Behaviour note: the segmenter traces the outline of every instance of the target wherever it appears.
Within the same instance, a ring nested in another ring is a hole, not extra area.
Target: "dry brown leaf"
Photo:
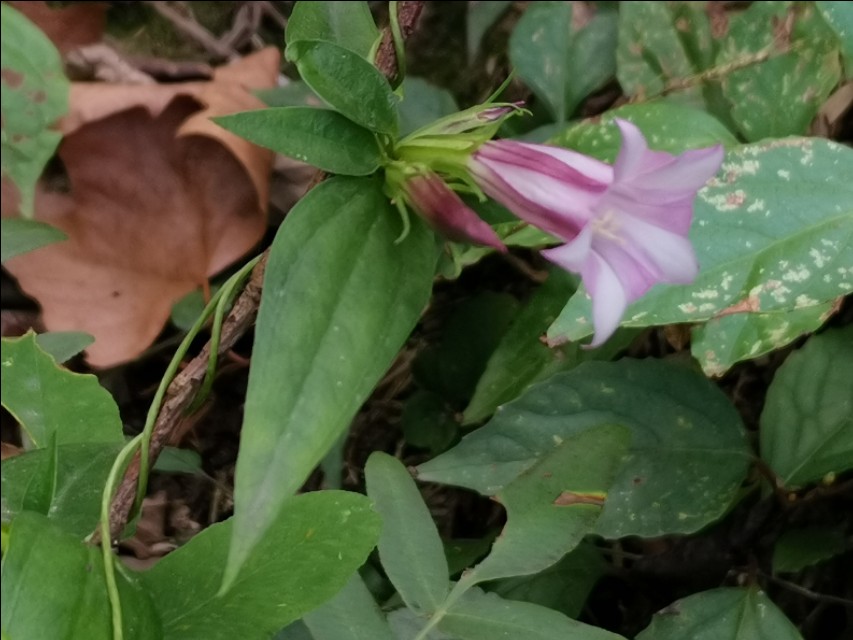
[[[206,282],[207,278],[245,255],[262,237],[265,227],[272,154],[216,126],[209,117],[264,106],[248,89],[275,86],[280,53],[271,47],[217,71],[212,82],[165,85],[129,85],[79,84],[72,87],[69,115],[59,124],[65,136],[58,152],[68,174],[69,192],[47,191],[43,184],[36,196],[36,218],[62,229],[70,239],[12,259],[6,265],[25,291],[41,302],[45,326],[50,330],[77,330],[93,334],[97,340],[87,351],[91,365],[103,368],[132,360],[151,344],[167,321],[173,302]]]
[[[63,55],[78,47],[99,42],[102,38],[105,28],[107,4],[99,2],[80,3],[57,9],[50,8],[44,1],[17,1],[13,0],[8,3],[28,18],[42,30]]]

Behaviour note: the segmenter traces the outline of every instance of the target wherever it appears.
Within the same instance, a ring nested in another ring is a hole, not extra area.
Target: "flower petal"
[[[639,129],[631,123],[617,118],[614,121],[622,133],[623,143],[614,168],[616,185],[630,184],[645,190],[657,190],[684,195],[697,192],[719,169],[725,152],[721,145],[687,151],[678,155],[649,150],[645,139]]]
[[[619,220],[619,229],[615,231],[616,237],[595,234],[592,242],[593,252],[606,261],[621,282],[629,302],[636,300],[657,283],[685,284],[693,281],[698,273],[698,266],[691,243],[686,238],[629,215],[622,215]]]
[[[490,225],[480,219],[476,213],[462,202],[458,195],[454,192],[435,173],[409,178],[403,185],[407,198],[412,205],[432,227],[451,240],[489,246],[506,253],[506,248]]]
[[[546,259],[569,271],[580,273],[584,284],[592,299],[593,305],[594,338],[589,347],[598,346],[607,340],[617,328],[628,302],[628,296],[623,284],[616,272],[606,260],[595,252],[592,246],[594,232],[590,224],[577,237],[573,242],[541,252]]]
[[[550,249],[543,250],[540,252],[542,256],[566,270],[577,273],[581,273],[590,257],[592,246],[593,231],[591,225],[587,225],[575,239],[561,246]]]
[[[608,165],[566,150],[503,140],[484,144],[469,160],[469,168],[476,182],[485,193],[503,204],[522,219],[550,233],[568,241],[574,238],[591,218],[612,177],[612,170]],[[573,165],[562,160],[572,160]]]
[[[613,268],[603,258],[593,253],[581,275],[584,284],[592,299],[594,330],[594,337],[588,348],[600,346],[615,332],[627,307],[629,301],[621,282]]]

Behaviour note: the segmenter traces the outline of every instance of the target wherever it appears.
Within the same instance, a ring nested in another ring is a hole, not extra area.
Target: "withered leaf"
[[[164,85],[137,85],[73,84],[70,110],[60,127],[65,136],[58,153],[67,174],[67,185],[58,190],[43,181],[36,197],[36,218],[63,230],[70,240],[10,260],[6,265],[24,290],[42,304],[44,325],[51,331],[73,330],[90,333],[97,339],[87,352],[91,365],[103,368],[131,360],[149,346],[163,328],[174,302],[206,281],[212,275],[245,255],[261,238],[265,229],[271,154],[215,126],[210,117],[264,106],[249,90],[273,86],[278,72],[279,52],[271,47],[218,70],[211,82]]]

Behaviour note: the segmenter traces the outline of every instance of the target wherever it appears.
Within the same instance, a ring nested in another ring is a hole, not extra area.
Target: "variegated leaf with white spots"
[[[627,309],[622,325],[638,327],[687,322],[699,322],[739,314],[748,314],[746,321],[767,325],[767,315],[820,307],[819,318],[836,299],[853,291],[853,177],[853,150],[828,141],[810,138],[789,138],[739,147],[729,152],[718,175],[698,194],[691,237],[702,271],[692,285],[676,286],[659,285]],[[697,356],[708,373],[720,373],[726,358],[716,352],[720,348],[747,358],[767,351],[763,345],[754,352],[756,327],[737,331],[748,341],[733,348],[725,331],[733,321],[707,324],[701,336],[704,348]],[[584,338],[592,333],[590,298],[582,290],[571,299],[547,334],[553,344]],[[773,342],[777,347],[816,327],[802,328],[802,318],[797,321],[786,319],[769,331],[775,331]]]

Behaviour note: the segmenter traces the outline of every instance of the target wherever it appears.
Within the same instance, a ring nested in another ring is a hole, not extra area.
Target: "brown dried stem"
[[[153,465],[157,458],[185,417],[187,408],[192,404],[205,377],[212,344],[208,342],[205,346],[174,379],[168,387],[164,401],[153,430],[149,451],[149,464]],[[236,301],[223,324],[218,351],[220,356],[230,349],[255,322],[261,298],[263,280],[269,249],[267,249],[252,272],[248,283]],[[112,502],[110,516],[110,530],[112,539],[117,539],[126,526],[134,506],[140,469],[140,457],[138,452],[130,464]],[[390,28],[383,29],[383,38],[378,51],[376,61],[377,68],[393,81],[397,74],[397,64],[394,46],[390,34]],[[399,22],[404,39],[408,38],[413,31],[424,5],[423,0],[399,2]],[[319,171],[311,185],[319,183],[326,176]],[[92,538],[97,539],[97,532]]]

